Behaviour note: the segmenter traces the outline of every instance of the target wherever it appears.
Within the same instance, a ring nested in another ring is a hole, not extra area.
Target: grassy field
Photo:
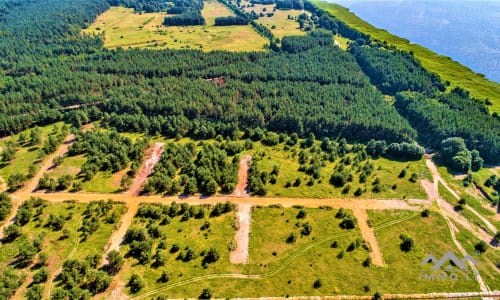
[[[314,181],[314,185],[307,185],[312,177],[299,170],[300,165],[298,158],[301,149],[297,146],[291,147],[287,151],[282,143],[272,147],[263,145],[259,142],[255,142],[254,149],[246,151],[254,157],[265,156],[258,163],[259,169],[270,173],[275,165],[279,166],[280,170],[275,184],[268,183],[268,196],[326,198],[341,198],[352,197],[359,186],[363,191],[359,198],[401,198],[424,199],[428,197],[420,184],[409,181],[411,174],[416,173],[419,179],[431,178],[423,160],[407,162],[402,162],[381,158],[371,161],[374,165],[374,171],[367,179],[365,183],[359,183],[360,172],[356,171],[354,166],[345,167],[353,173],[353,182],[349,183],[351,188],[347,193],[343,188],[335,188],[329,181],[334,171],[340,164],[340,157],[333,162],[322,160],[321,177]],[[379,178],[383,190],[377,193],[373,191],[372,186],[377,177]],[[399,175],[403,169],[406,169],[406,176],[400,179]],[[292,186],[298,177],[302,183],[298,186]],[[287,182],[293,183],[291,187],[286,187]],[[309,159],[314,155],[308,153]],[[303,151],[309,153],[309,148]],[[359,164],[363,165],[366,161]]]
[[[229,264],[229,246],[234,236],[234,230],[233,226],[235,216],[234,212],[229,213],[216,217],[209,217],[207,210],[207,215],[199,219],[191,218],[187,221],[183,221],[180,215],[174,217],[170,219],[170,224],[166,225],[161,225],[161,220],[134,218],[132,227],[141,228],[145,228],[150,224],[158,225],[161,233],[166,239],[167,247],[163,252],[167,258],[165,266],[161,267],[156,267],[151,264],[141,265],[135,258],[127,258],[123,269],[118,275],[122,281],[127,282],[132,273],[138,273],[146,284],[143,291],[147,291],[162,286],[158,279],[161,275],[163,271],[167,271],[170,278],[169,283],[173,283],[194,277],[208,274],[233,272],[237,270]],[[200,254],[203,250],[208,251],[210,247],[216,248],[220,256],[219,260],[215,263],[209,264],[207,268],[203,268],[201,263],[203,258]],[[187,246],[194,250],[197,257],[188,262],[178,259],[178,255],[183,252]],[[153,248],[152,254],[156,253],[160,238],[153,240]],[[170,250],[174,244],[179,244],[179,251],[173,254]],[[120,251],[125,255],[128,251],[130,246],[123,246]],[[201,228],[205,222],[209,222],[209,229],[204,229]],[[201,207],[194,207],[197,210]],[[150,261],[153,263],[154,259]]]
[[[250,12],[253,11],[258,14],[262,13],[265,15],[258,18],[256,22],[269,28],[275,37],[281,39],[285,36],[294,35],[304,35],[307,33],[299,28],[299,23],[293,19],[289,19],[289,15],[294,18],[305,12],[302,10],[277,10],[273,11],[275,5],[270,5],[256,4],[252,7],[247,7],[243,10],[246,12]],[[266,15],[268,13],[274,13],[270,17]],[[246,2],[242,2],[243,6]]]
[[[452,87],[459,86],[469,91],[473,97],[483,100],[487,98],[494,104],[489,107],[491,113],[495,112],[500,113],[500,85],[487,79],[482,75],[475,72],[448,57],[436,54],[428,49],[416,44],[411,44],[408,40],[400,38],[392,34],[385,30],[379,29],[362,20],[347,9],[339,5],[318,0],[314,0],[313,3],[322,9],[328,12],[355,29],[370,35],[374,38],[383,41],[400,49],[406,51],[412,51],[416,57],[426,69],[439,75],[445,81],[449,81]]]
[[[461,197],[466,199],[468,205],[487,219],[496,227],[500,230],[500,222],[496,215],[496,208],[487,200],[479,196],[474,190],[474,186],[464,187],[462,179],[456,179],[449,169],[443,166],[438,166],[438,170],[441,176],[454,191]],[[441,196],[445,195],[444,199],[455,205],[457,201],[440,183],[439,190]],[[466,217],[470,217],[472,221],[478,224],[483,224],[475,215],[470,212],[462,212]],[[480,174],[480,176],[484,176],[484,174],[488,174],[487,169],[483,169],[478,172],[473,173],[474,178],[477,178],[476,174]]]
[[[215,17],[233,15],[230,10],[218,2],[214,1],[206,1],[202,13],[207,22],[206,26],[168,27],[162,26],[166,13],[144,13],[140,14],[134,13],[132,9],[121,7],[112,7],[100,16],[96,20],[84,33],[100,34],[104,36],[105,47],[110,48],[124,47],[159,49],[169,48],[174,49],[201,49],[205,51],[218,50],[241,51],[256,51],[263,50],[267,40],[256,33],[251,26],[225,26],[219,27],[213,26]]]
[[[473,174],[473,180],[479,188],[481,188],[488,196],[492,201],[496,201],[496,202],[500,201],[500,197],[497,192],[496,192],[492,186],[488,187],[485,184],[486,180],[493,175],[497,175],[497,179],[500,175],[499,169],[495,168],[484,168],[474,173]]]
[[[83,182],[82,191],[88,192],[109,193],[119,192],[121,189],[120,183],[123,176],[125,176],[129,168],[125,169],[115,173],[99,171],[91,180]],[[83,154],[80,155],[72,156],[65,156],[62,163],[47,173],[50,178],[56,179],[64,175],[71,175],[75,178],[73,182],[83,180],[79,175],[82,166],[86,160],[86,156]]]
[[[377,238],[382,251],[387,268],[393,271],[392,276],[404,276],[412,280],[401,281],[396,286],[401,292],[419,286],[421,292],[442,291],[479,291],[478,283],[474,281],[459,280],[455,281],[446,280],[442,281],[431,281],[418,279],[420,272],[429,268],[420,266],[421,262],[429,253],[440,259],[449,249],[458,256],[459,252],[452,240],[446,223],[443,217],[435,211],[432,211],[430,217],[424,218],[419,215],[400,223],[388,227],[376,229],[379,224],[383,224],[391,220],[395,220],[404,218],[414,212],[396,211],[389,211],[379,212],[369,211],[369,216],[374,225]],[[400,240],[399,235],[403,233],[409,235],[414,241],[414,248],[408,253],[402,252],[399,248]],[[390,278],[384,277],[385,282]]]
[[[419,280],[419,274],[424,268],[419,265],[421,261],[430,251],[436,255],[442,255],[449,249],[456,251],[443,218],[434,212],[428,219],[422,219],[418,213],[409,211],[370,211],[369,215],[373,222],[386,263],[385,267],[365,267],[361,264],[368,256],[368,251],[361,246],[352,251],[346,251],[349,245],[361,237],[359,230],[343,230],[339,228],[340,219],[334,218],[337,210],[319,209],[305,209],[306,217],[300,220],[296,217],[299,209],[291,208],[275,208],[265,207],[253,209],[250,245],[250,264],[245,266],[232,266],[245,274],[261,274],[263,278],[253,279],[216,278],[169,288],[170,282],[164,286],[164,290],[158,294],[169,298],[190,297],[197,297],[204,288],[210,288],[213,297],[219,298],[230,297],[265,297],[274,296],[279,297],[306,295],[314,296],[343,294],[372,295],[377,291],[384,293],[414,293],[440,291],[478,291],[478,283],[471,281],[462,281],[452,282]],[[415,241],[415,248],[408,253],[402,252],[399,247],[400,241],[398,237],[401,232],[411,235]],[[313,229],[309,236],[300,236],[301,223],[310,223]],[[298,234],[295,244],[287,244],[286,239],[292,231]],[[312,285],[319,278],[322,287],[316,288]],[[183,273],[182,279],[188,279],[187,273]],[[332,247],[333,242],[337,242],[337,248]],[[197,268],[192,267],[193,272],[198,272]],[[340,252],[344,254],[342,258],[338,256]]]
[[[42,252],[48,254],[48,268],[52,274],[61,267],[63,261],[70,258],[83,259],[89,254],[101,254],[108,239],[115,225],[106,223],[101,221],[98,229],[84,241],[82,241],[78,229],[82,223],[83,217],[82,215],[86,208],[86,204],[81,204],[67,202],[60,204],[50,204],[46,203],[42,213],[38,216],[33,216],[30,222],[23,226],[22,231],[23,235],[12,242],[4,243],[0,246],[0,272],[4,270],[9,266],[16,267],[17,272],[28,275],[36,273],[39,269],[33,264],[24,267],[16,261],[19,246],[31,242],[41,235],[44,235],[43,241]],[[62,216],[64,220],[64,225],[62,230],[52,230],[46,226],[49,215]],[[113,209],[119,215],[124,212],[124,205],[115,205]],[[22,295],[27,285],[28,281],[21,288],[20,294]],[[63,230],[67,230],[67,236],[64,236]],[[44,289],[48,289],[48,284],[46,284]],[[37,262],[37,257],[32,261]]]
[[[9,163],[0,163],[0,181],[3,185],[11,174],[15,172],[16,173],[28,174],[29,169],[31,165],[35,165],[38,168],[43,159],[39,157],[39,151],[43,145],[48,136],[53,130],[56,125],[59,129],[63,125],[62,121],[54,124],[40,127],[41,135],[41,141],[38,145],[32,146],[26,145],[17,145],[17,149],[15,154],[15,158]],[[29,139],[29,134],[32,130],[25,130],[25,131],[1,140],[0,143],[0,148],[4,148],[9,141],[13,142],[17,144],[20,135],[26,135]]]
[[[457,234],[457,238],[464,247],[467,253],[474,257],[478,263],[477,267],[481,275],[485,281],[489,286],[491,290],[500,290],[500,252],[498,249],[490,248],[484,253],[482,254],[477,253],[474,248],[475,244],[479,242],[479,239],[477,238],[467,230],[462,230]]]

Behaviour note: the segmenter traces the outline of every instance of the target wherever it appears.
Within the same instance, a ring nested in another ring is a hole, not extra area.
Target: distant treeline
[[[164,23],[165,26],[186,26],[201,25],[205,25],[205,20],[203,16],[199,12],[195,11],[188,11],[181,14],[173,16],[167,17],[165,18]]]
[[[476,149],[487,163],[500,163],[500,121],[497,115],[491,116],[483,105],[471,99],[467,92],[459,89],[447,92],[438,77],[425,71],[411,54],[399,52],[375,41],[305,2],[306,9],[313,12],[314,26],[349,38],[353,41],[347,53],[332,45],[330,34],[316,33],[301,37],[284,38],[280,47],[270,30],[250,19],[250,24],[269,37],[273,51],[236,53],[222,51],[204,52],[192,50],[106,50],[99,36],[81,35],[81,30],[109,7],[108,0],[54,0],[50,1],[12,1],[2,2],[0,29],[0,66],[3,75],[0,81],[0,136],[10,135],[31,127],[63,120],[79,125],[98,120],[101,124],[118,130],[159,134],[169,137],[215,138],[219,133],[223,138],[233,139],[242,132],[272,131],[305,137],[313,133],[317,138],[346,139],[350,142],[367,142],[372,139],[385,140],[387,144],[407,142],[401,149],[387,146],[391,155],[400,151],[414,151],[410,146],[415,140],[424,146],[440,149],[443,140],[453,137],[463,138],[471,155]],[[388,102],[381,91],[395,97],[394,105]],[[218,85],[209,80],[218,77],[225,79]],[[241,10],[236,16],[246,16]]]
[[[215,26],[221,26],[240,25],[247,25],[249,22],[250,21],[246,18],[239,16],[228,16],[226,17],[219,17],[215,18]]]

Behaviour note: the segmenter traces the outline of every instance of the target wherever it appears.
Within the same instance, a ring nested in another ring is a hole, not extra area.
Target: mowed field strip
[[[109,48],[115,48],[120,47],[124,48],[173,49],[197,49],[205,51],[217,50],[240,51],[257,51],[264,50],[264,45],[269,42],[257,33],[250,25],[240,26],[214,26],[216,17],[231,16],[235,14],[226,7],[217,1],[205,1],[202,13],[206,21],[206,26],[171,26],[167,27],[163,25],[164,19],[168,15],[164,13],[135,13],[132,8],[113,7],[99,16],[92,25],[82,32],[90,34],[102,34],[104,38],[104,47]]]

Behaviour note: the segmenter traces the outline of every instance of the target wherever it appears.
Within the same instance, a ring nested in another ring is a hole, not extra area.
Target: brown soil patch
[[[249,165],[251,162],[252,157],[250,155],[246,155],[241,158],[239,167],[238,176],[238,183],[235,189],[232,194],[233,196],[242,197],[249,197],[248,191],[247,186],[248,188],[248,173]]]
[[[148,149],[146,152],[146,157],[148,157],[143,164],[137,174],[128,192],[128,194],[135,196],[139,195],[146,180],[148,176],[152,173],[153,169],[156,164],[160,159],[162,152],[163,154],[164,147],[163,149],[164,143],[156,142],[152,149]]]
[[[378,266],[384,266],[384,263],[382,254],[376,238],[374,229],[368,226],[368,217],[366,209],[356,208],[352,210],[356,218],[363,238],[368,244],[370,248],[370,256],[372,260],[373,265]]]
[[[238,204],[238,210],[236,215],[239,227],[235,234],[236,249],[230,253],[230,262],[234,264],[246,264],[248,261],[249,235],[250,235],[251,211],[251,204]]]

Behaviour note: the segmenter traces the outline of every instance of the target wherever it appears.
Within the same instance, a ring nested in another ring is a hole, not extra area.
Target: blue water
[[[327,0],[344,6],[366,21],[377,27],[386,29],[390,32],[401,37],[408,39],[413,43],[422,45],[440,54],[446,55],[479,73],[483,74],[489,79],[500,83],[500,1],[486,1],[460,0],[454,1],[438,0],[432,1],[426,0],[422,1],[412,0],[375,1],[361,0]]]

